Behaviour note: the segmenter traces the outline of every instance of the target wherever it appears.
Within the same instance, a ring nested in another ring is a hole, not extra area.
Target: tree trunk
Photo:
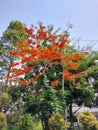
[[[48,121],[45,121],[43,126],[42,124],[43,127],[43,130],[49,130],[49,128]]]
[[[45,125],[45,129],[43,130],[49,130],[48,120],[47,122],[46,120]]]
[[[41,121],[42,125],[42,129],[44,130],[44,123],[45,122]]]
[[[64,90],[64,68],[62,66],[63,71],[62,78],[62,90]]]
[[[72,103],[70,103],[69,108],[69,116],[70,126],[69,130],[74,130],[74,126],[73,117],[72,107]]]

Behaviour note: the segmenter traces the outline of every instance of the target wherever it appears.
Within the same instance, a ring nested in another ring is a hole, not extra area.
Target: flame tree
[[[79,85],[79,81],[80,77],[81,77],[87,73],[83,70],[78,71],[79,68],[83,59],[88,53],[86,52],[80,51],[80,52],[75,50],[70,44],[70,42],[68,36],[68,32],[59,33],[59,29],[54,31],[53,26],[45,26],[41,23],[39,23],[37,27],[33,26],[29,28],[24,27],[21,23],[19,26],[22,30],[24,29],[26,33],[27,38],[25,41],[21,40],[16,40],[17,45],[16,43],[17,49],[14,51],[10,51],[9,54],[15,56],[20,60],[11,64],[10,73],[10,75],[6,77],[10,79],[17,78],[18,78],[19,83],[25,86],[33,85],[31,86],[33,86],[37,84],[37,88],[33,88],[33,93],[37,94],[37,95],[44,90],[44,91],[43,95],[45,99],[46,97],[48,102],[49,99],[48,97],[49,95],[45,93],[50,91],[50,98],[52,93],[51,94],[51,89],[58,90],[62,90],[62,93],[70,89],[65,87],[67,81],[69,84],[70,82],[71,86],[74,86],[76,90],[81,88],[81,85]],[[48,117],[44,119],[43,128],[44,130],[48,130],[48,118],[51,116],[52,112],[50,112]],[[68,103],[70,104],[71,115],[72,117],[72,103]],[[25,78],[20,78],[21,74]],[[65,106],[63,106],[63,109],[65,109]],[[64,101],[66,100],[63,97]]]

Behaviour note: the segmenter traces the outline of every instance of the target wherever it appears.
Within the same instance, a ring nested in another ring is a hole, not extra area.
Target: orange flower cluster
[[[14,62],[16,63],[12,63],[11,66],[12,67],[19,65],[19,62]]]
[[[10,51],[9,54],[18,56],[21,60],[20,62],[14,63],[12,64],[11,69],[11,74],[10,78],[13,77],[22,75],[31,71],[34,68],[28,66],[28,63],[32,62],[35,63],[40,63],[42,62],[46,64],[56,64],[54,65],[60,64],[65,68],[64,72],[64,76],[65,80],[69,80],[73,82],[75,82],[75,79],[78,77],[83,75],[83,73],[78,73],[72,74],[71,71],[77,69],[80,65],[80,64],[79,60],[82,59],[85,54],[87,54],[87,52],[71,53],[71,49],[69,49],[70,52],[69,53],[67,48],[69,46],[68,44],[68,40],[65,34],[60,35],[56,32],[53,33],[53,31],[52,27],[49,27],[47,28],[41,24],[37,27],[33,27],[29,29],[28,28],[24,28],[24,29],[26,32],[27,36],[27,40],[25,42],[23,41],[19,41],[17,44],[17,48],[19,48],[15,51]],[[57,86],[58,85],[58,81],[57,80],[51,82],[51,85]],[[39,73],[34,76],[34,78],[37,78],[42,75]],[[22,66],[19,70],[19,68],[15,68],[15,66],[20,65],[22,64]],[[24,85],[29,84],[25,81],[21,81]],[[45,68],[43,68],[43,72],[49,68],[47,67]],[[66,50],[68,51],[65,51]]]
[[[68,66],[68,69],[71,70],[77,69],[80,65],[80,62],[72,62],[70,66]]]
[[[80,72],[73,74],[68,70],[64,70],[64,78],[67,80],[74,82],[76,81],[76,77],[77,78],[84,75],[84,72]]]
[[[39,73],[37,74],[36,75],[35,73],[34,78],[37,78],[41,76],[43,74]]]
[[[54,86],[58,86],[58,82],[59,81],[55,80],[51,82],[51,85]]]
[[[80,84],[76,86],[77,89],[81,89],[81,85]]]
[[[28,81],[26,80],[20,80],[20,83],[26,86],[28,85]]]
[[[48,47],[50,48],[44,49],[39,50],[39,59],[43,61],[44,60],[45,62],[45,60],[49,61],[53,61],[55,59],[60,59],[61,57],[61,55],[59,51],[58,50],[54,50],[56,49],[52,46]]]
[[[30,84],[31,83],[33,83],[35,79],[34,78],[30,78],[27,82],[27,80],[19,80],[20,83],[26,86]]]
[[[6,78],[12,78],[17,77],[29,72],[34,68],[32,67],[26,67],[22,69],[20,68],[15,68],[11,67],[10,72],[11,73],[10,76],[6,76]]]

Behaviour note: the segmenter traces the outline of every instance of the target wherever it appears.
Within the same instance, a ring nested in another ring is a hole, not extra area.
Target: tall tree
[[[9,76],[10,72],[10,69],[11,65],[15,59],[15,56],[13,56],[9,54],[8,55],[8,51],[12,50],[16,50],[17,49],[16,44],[17,44],[17,40],[22,40],[23,42],[26,38],[26,34],[24,30],[22,28],[24,25],[19,21],[11,21],[9,25],[5,32],[3,34],[0,40],[0,48],[1,46],[0,53],[0,77],[1,81],[3,81],[4,82],[3,87],[2,93],[3,92],[7,92],[8,88],[8,79],[4,80],[4,76],[7,76],[5,75]],[[1,107],[0,111],[3,111],[5,102],[6,101],[2,101],[1,105],[0,109]],[[20,28],[21,26],[21,30]]]
[[[63,90],[64,91],[68,90],[69,92],[70,97],[69,97],[71,102],[73,97],[71,95],[73,92],[73,90],[78,92],[80,92],[76,89],[78,89],[80,82],[79,78],[84,75],[85,75],[85,68],[84,70],[82,69],[78,70],[81,64],[82,60],[88,53],[86,52],[80,52],[75,50],[69,43],[68,34],[67,32],[61,33],[58,32],[58,30],[54,31],[52,26],[45,27],[40,23],[38,27],[31,26],[33,27],[29,29],[24,27],[25,32],[26,30],[27,39],[25,42],[21,40],[17,41],[17,47],[18,49],[14,51],[10,51],[9,54],[13,56],[14,55],[18,57],[19,57],[20,61],[11,65],[11,72],[9,76],[6,77],[9,78],[13,78],[17,77],[21,75],[25,75],[25,78],[21,79],[19,79],[19,82],[24,85],[27,86],[32,83],[35,88],[34,90],[37,91],[38,95],[42,90],[46,95],[46,89],[44,89],[44,85],[47,89],[47,85],[51,87],[55,86],[57,87],[53,89],[59,90]],[[47,77],[45,81],[41,84],[37,81],[40,77],[44,77],[45,76]],[[45,121],[45,125],[44,130],[48,130],[47,122],[48,124],[48,119],[46,123]],[[71,103],[68,103],[68,105],[72,105],[72,101]],[[20,65],[20,69],[19,66],[17,69],[17,65]],[[65,109],[65,107],[62,108]],[[29,76],[27,75],[30,74]],[[65,98],[64,96],[63,99]]]

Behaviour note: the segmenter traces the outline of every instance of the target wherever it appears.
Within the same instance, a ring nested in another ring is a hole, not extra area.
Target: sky
[[[96,43],[94,47],[93,46],[93,50],[98,50],[98,0],[0,0],[0,37],[2,34],[8,26],[11,21],[18,20],[24,23],[25,23],[29,28],[31,24],[34,24],[36,26],[39,21],[43,22],[44,25],[47,25],[52,24],[56,29],[61,26],[62,30],[66,29],[68,24],[72,24],[73,26],[73,28],[69,30],[70,34],[70,39],[75,39],[73,40],[79,39],[79,43],[81,47],[84,46],[92,45],[95,43]]]

